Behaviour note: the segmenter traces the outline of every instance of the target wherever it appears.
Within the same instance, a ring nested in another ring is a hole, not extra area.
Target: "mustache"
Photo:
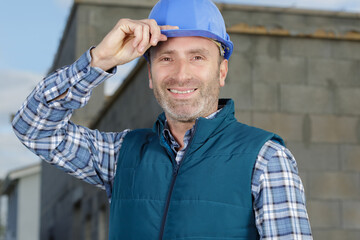
[[[167,87],[167,88],[172,87],[190,87],[188,86],[193,87],[202,85],[201,81],[198,80],[193,78],[185,80],[180,80],[172,78],[170,79],[168,79],[163,82],[163,85]]]

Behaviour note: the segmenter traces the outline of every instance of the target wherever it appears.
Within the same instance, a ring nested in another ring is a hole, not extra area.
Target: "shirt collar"
[[[163,129],[163,134],[166,140],[174,152],[178,152],[175,150],[177,149],[181,146],[180,145],[175,139],[171,133],[169,127],[167,120],[165,120],[164,131]],[[182,149],[185,149],[190,140],[193,136],[194,130],[195,125],[185,133],[184,140],[184,148]],[[204,118],[209,119],[214,119],[224,106],[219,106],[218,110],[211,114]]]

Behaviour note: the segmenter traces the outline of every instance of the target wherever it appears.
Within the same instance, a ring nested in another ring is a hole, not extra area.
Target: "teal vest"
[[[266,141],[274,139],[282,143],[281,139],[275,134],[239,123],[234,117],[234,108],[232,100],[224,100],[226,105],[216,118],[211,120],[200,118],[196,122],[194,136],[179,167],[175,162],[175,156],[166,142],[162,133],[165,119],[164,114],[160,115],[153,130],[149,129],[135,130],[127,134],[123,143],[118,161],[111,202],[109,240],[144,240],[163,239],[216,240],[255,239],[259,238],[255,223],[251,190],[251,182],[253,169],[258,153]]]

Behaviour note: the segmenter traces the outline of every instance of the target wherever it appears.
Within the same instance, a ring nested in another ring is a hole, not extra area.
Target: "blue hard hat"
[[[233,45],[228,34],[227,34],[224,20],[219,10],[213,2],[209,0],[160,0],[153,8],[149,15],[148,19],[155,19],[158,25],[169,25],[178,26],[180,29],[164,30],[160,31],[168,37],[176,37],[197,36],[210,38],[220,42],[225,51],[224,56],[227,60],[231,56],[233,49]]]

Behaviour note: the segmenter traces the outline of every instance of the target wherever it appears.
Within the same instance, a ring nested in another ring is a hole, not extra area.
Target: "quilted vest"
[[[259,239],[255,223],[251,190],[251,182],[253,169],[258,153],[266,141],[273,139],[283,144],[281,138],[274,134],[237,122],[234,116],[233,100],[220,100],[220,104],[226,104],[214,119],[199,118],[196,122],[194,135],[187,148],[183,159],[179,166],[175,161],[175,156],[166,141],[162,133],[164,127],[165,115],[161,113],[153,129],[143,129],[131,131],[125,138],[119,155],[111,200],[109,240],[142,240],[163,239],[170,240],[181,239],[198,240],[207,239],[216,240]]]

